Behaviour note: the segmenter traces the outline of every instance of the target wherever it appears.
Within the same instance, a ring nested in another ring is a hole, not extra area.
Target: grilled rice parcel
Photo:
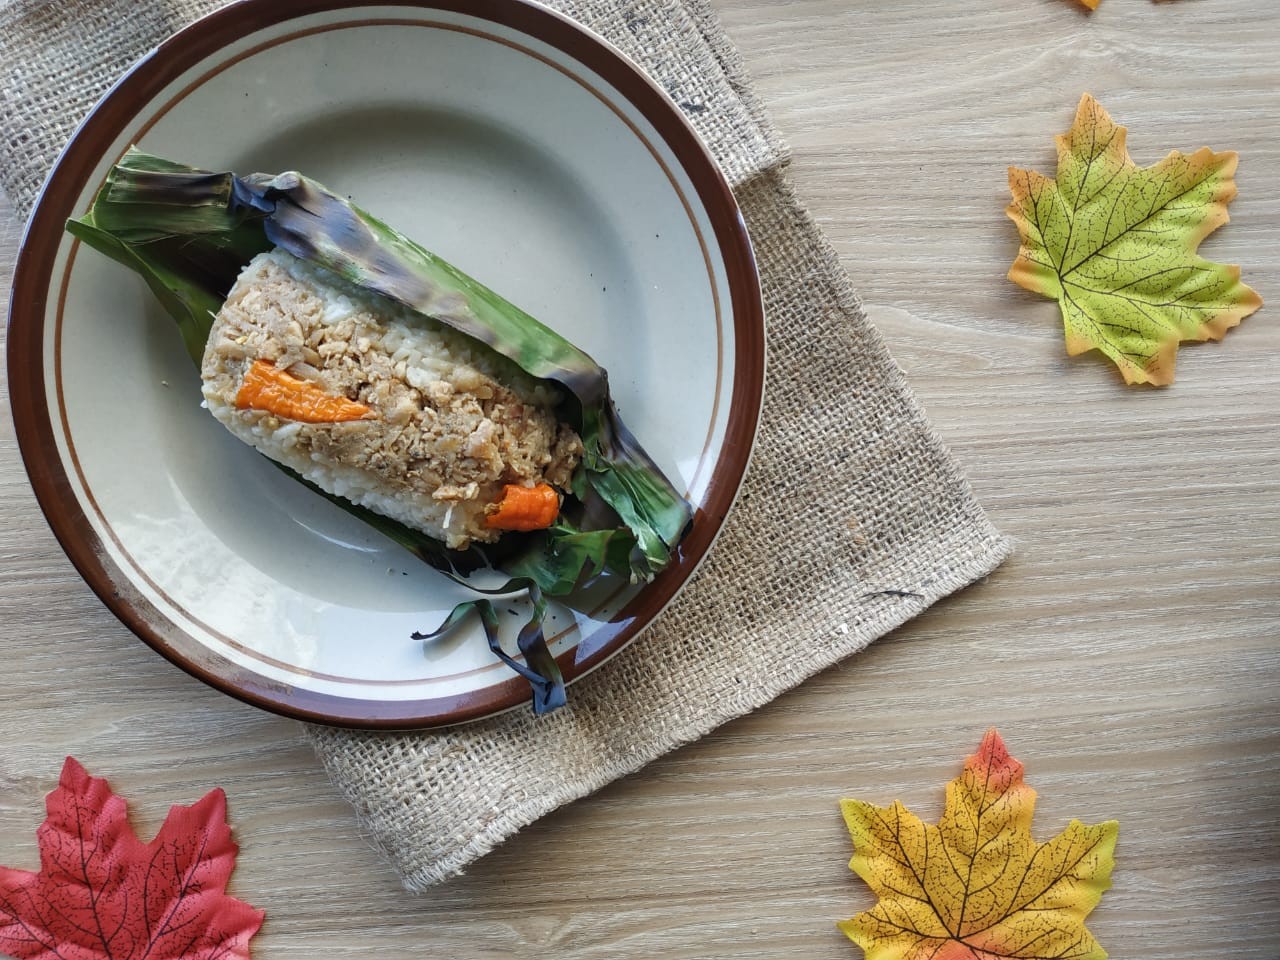
[[[324,489],[444,542],[448,548],[465,549],[474,541],[494,543],[505,530],[541,530],[554,524],[584,449],[576,430],[556,417],[562,392],[527,375],[509,360],[434,320],[366,292],[280,249],[257,255],[240,275],[213,323],[202,365],[203,394],[210,412],[239,438]]]
[[[458,607],[441,629],[477,610],[493,651],[531,681],[538,712],[563,703],[563,686],[541,630],[545,593],[571,605],[579,588],[602,574],[645,583],[669,564],[691,521],[691,509],[617,416],[604,370],[578,348],[486,287],[325,187],[296,172],[242,176],[206,171],[132,149],[109,173],[88,214],[66,224],[75,237],[140,274],[169,313],[202,377],[203,403],[228,430],[320,493],[454,579],[485,566],[508,574],[504,590],[527,589],[533,602],[530,622],[520,633],[521,661],[506,655],[498,642],[494,608],[484,594]]]

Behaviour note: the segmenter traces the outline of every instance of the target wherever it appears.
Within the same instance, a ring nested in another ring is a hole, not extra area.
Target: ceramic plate
[[[251,0],[224,9],[170,39],[115,86],[77,132],[47,183],[21,249],[9,323],[9,380],[22,453],[39,500],[65,550],[100,598],[140,637],[179,666],[232,695],[280,713],[341,725],[406,728],[461,722],[524,704],[529,689],[491,654],[475,624],[425,646],[409,634],[434,627],[463,593],[436,572],[274,469],[201,410],[197,376],[172,325],[139,278],[64,234],[64,219],[85,212],[109,167],[129,145],[205,168],[242,172],[302,169],[483,281],[584,348],[609,370],[616,401],[629,426],[697,510],[678,561],[643,588],[616,586],[592,596],[589,615],[556,608],[549,623],[552,648],[568,680],[582,676],[634,638],[670,601],[711,545],[743,477],[758,417],[763,377],[763,330],[758,284],[745,231],[728,186],[677,108],[623,56],[568,20],[520,0],[384,4]]]

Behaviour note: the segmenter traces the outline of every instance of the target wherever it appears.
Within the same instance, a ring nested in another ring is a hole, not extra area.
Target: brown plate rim
[[[189,25],[144,57],[109,90],[79,126],[43,186],[19,249],[7,326],[9,392],[16,433],[26,470],[40,505],[63,550],[94,592],[133,633],[170,661],[198,679],[238,699],[277,714],[328,725],[369,729],[421,729],[467,722],[517,707],[528,700],[528,684],[517,678],[464,694],[424,699],[382,701],[338,696],[295,688],[245,670],[200,645],[140,595],[107,555],[83,512],[61,463],[48,405],[44,369],[44,323],[63,226],[95,166],[142,108],[178,77],[216,51],[256,31],[317,12],[387,6],[385,0],[241,0]],[[567,17],[525,0],[402,0],[394,6],[462,14],[516,30],[565,54],[605,80],[645,117],[673,153],[707,213],[725,266],[733,325],[735,376],[722,452],[677,559],[593,636],[585,655],[575,646],[557,658],[568,684],[596,668],[633,641],[672,600],[710,548],[731,507],[746,472],[763,399],[764,319],[759,279],[745,223],[727,181],[696,132],[663,90],[620,52]]]

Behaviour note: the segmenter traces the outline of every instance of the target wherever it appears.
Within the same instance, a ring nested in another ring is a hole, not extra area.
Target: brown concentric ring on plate
[[[319,12],[351,10],[354,23],[368,22],[359,8],[375,5],[361,0],[247,0],[205,18],[173,37],[126,75],[85,120],[57,163],[33,215],[19,255],[9,319],[9,377],[14,419],[26,466],[39,501],[62,546],[91,587],[132,631],[177,665],[223,691],[264,708],[308,720],[374,728],[414,728],[466,721],[516,706],[527,700],[527,686],[517,679],[459,695],[420,700],[355,699],[287,686],[230,662],[198,642],[147,600],[108,555],[78,501],[57,443],[59,436],[47,400],[44,322],[51,297],[64,295],[53,274],[66,220],[107,151],[126,132],[137,138],[209,75],[195,81],[148,118],[141,115],[162,90],[210,57],[259,30]],[[659,613],[707,552],[728,511],[745,471],[761,404],[764,348],[759,286],[745,229],[729,187],[696,135],[664,93],[616,51],[565,18],[522,0],[491,0],[479,3],[440,0],[400,5],[424,11],[444,11],[498,24],[557,50],[609,84],[652,125],[677,160],[712,224],[729,286],[735,375],[722,451],[678,559],[608,623],[558,659],[567,681],[582,676],[621,649]],[[525,48],[518,48],[565,73],[564,68]],[[570,76],[617,112],[579,76]]]

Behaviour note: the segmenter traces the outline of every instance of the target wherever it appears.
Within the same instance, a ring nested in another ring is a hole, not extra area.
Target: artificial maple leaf
[[[967,759],[962,774],[947,786],[944,814],[937,825],[926,825],[897,801],[886,809],[855,800],[842,800],[842,810],[856,849],[850,866],[880,898],[876,907],[838,925],[865,952],[866,960],[993,960],[1067,958],[1074,960],[1105,960],[1107,955],[1084,927],[1084,919],[1109,886],[1118,827],[1115,821],[1089,827],[1074,819],[1060,835],[1041,845],[1029,835],[1036,793],[1023,782],[1023,765],[1010,757],[997,731],[988,731],[977,753]]]
[[[77,760],[67,757],[58,786],[46,799],[47,818],[37,831],[42,870],[36,873],[0,867],[0,953],[25,960],[249,960],[248,942],[261,926],[264,913],[223,893],[238,851],[226,822],[226,799],[222,789],[214,790],[190,807],[174,806],[151,844],[139,842],[128,824],[125,801],[111,792],[105,780],[90,777]]]
[[[1239,267],[1213,263],[1195,255],[1200,241],[1228,220],[1227,205],[1236,195],[1237,154],[1203,148],[1190,156],[1175,151],[1150,168],[1137,168],[1126,150],[1126,128],[1118,126],[1092,96],[1083,95],[1072,130],[1057,138],[1058,168],[1056,181],[1030,170],[1008,169],[1013,201],[1005,211],[1018,227],[1022,245],[1008,277],[1021,286],[1059,301],[1064,320],[1068,353],[1074,355],[1096,348],[1117,364],[1127,382],[1172,383],[1177,348],[1180,341],[1218,339],[1261,305],[1261,298],[1240,280]]]

